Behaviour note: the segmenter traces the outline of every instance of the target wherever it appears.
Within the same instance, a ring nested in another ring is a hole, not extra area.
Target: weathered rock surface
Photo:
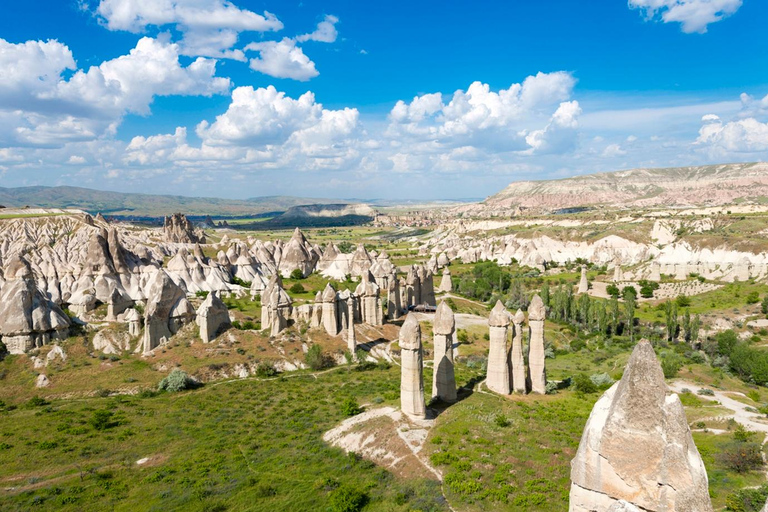
[[[637,344],[625,369],[622,379],[605,392],[595,405],[583,433],[577,454],[571,464],[570,512],[615,511],[616,502],[622,499],[644,511],[709,512],[713,509],[709,498],[707,474],[690,432],[683,407],[677,394],[668,394],[662,370],[650,343],[644,340]]]
[[[434,319],[433,334],[434,354],[432,397],[437,397],[446,402],[454,402],[457,398],[457,394],[454,369],[453,346],[455,339],[455,320],[453,311],[443,300],[437,308]]]
[[[537,293],[532,299],[528,309],[529,333],[529,367],[530,389],[532,393],[545,394],[546,390],[545,352],[544,341],[544,323],[546,314],[546,310],[542,300]]]
[[[232,325],[230,319],[228,310],[226,306],[218,296],[217,292],[211,292],[199,307],[196,314],[196,321],[199,327],[200,335],[203,343],[209,343]]]
[[[453,288],[450,270],[446,267],[443,271],[441,280],[440,285],[438,290],[441,292],[452,292]],[[443,255],[446,253],[440,253]]]
[[[184,214],[180,213],[176,213],[172,215],[164,218],[163,230],[166,241],[176,243],[205,243],[205,236],[196,231],[192,223],[188,220]]]
[[[523,348],[523,323],[525,319],[524,313],[519,308],[513,318],[514,331],[513,335],[512,348],[510,354],[510,363],[512,382],[512,388],[514,392],[525,394],[527,391],[527,386],[528,378],[524,359]]]
[[[585,266],[581,266],[581,275],[577,291],[578,294],[582,294],[587,293],[589,289],[589,285],[587,277],[587,270]]]
[[[103,329],[96,333],[93,339],[93,346],[94,350],[107,354],[119,354],[130,349],[130,334],[123,332],[116,332],[110,329]]]
[[[488,389],[494,392],[506,395],[511,393],[511,383],[509,370],[508,327],[511,321],[511,316],[504,306],[501,301],[497,301],[489,316],[489,343],[490,343],[487,367],[487,374],[486,385]]]
[[[145,317],[144,336],[142,344],[142,350],[144,354],[149,354],[155,348],[164,343],[184,325],[192,321],[195,313],[184,292],[180,287],[176,285],[167,273],[161,270],[156,273],[149,288]]]
[[[58,305],[54,303],[38,289],[28,262],[24,258],[16,257],[9,262],[4,272],[6,281],[0,292],[0,338],[11,354],[22,354],[36,347],[48,344],[52,340],[65,338],[68,333],[70,321]]]
[[[406,318],[400,330],[399,343],[401,350],[401,410],[410,416],[420,418],[425,418],[426,414],[423,379],[423,355],[420,326],[418,321],[413,313],[409,313]]]

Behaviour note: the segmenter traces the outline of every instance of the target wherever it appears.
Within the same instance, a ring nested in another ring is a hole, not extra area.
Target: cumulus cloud
[[[557,151],[574,146],[567,139],[566,132],[575,135],[576,119],[580,112],[578,102],[568,102],[576,80],[567,72],[551,73],[539,73],[498,92],[491,91],[490,86],[479,82],[472,83],[466,91],[457,90],[446,104],[441,94],[437,93],[417,96],[409,103],[399,100],[389,114],[390,124],[386,133],[391,137],[397,137],[405,134],[451,146],[471,146],[491,148],[503,151]]]
[[[331,15],[326,15],[323,21],[318,24],[315,31],[311,33],[298,36],[296,40],[300,42],[312,41],[328,43],[332,43],[336,41],[338,34],[335,25],[339,21],[338,17]]]
[[[719,21],[735,13],[742,6],[742,0],[629,0],[628,4],[630,8],[642,10],[648,19],[660,19],[663,23],[677,22],[681,24],[682,31],[686,33],[706,33],[708,25]]]
[[[768,124],[759,121],[753,117],[723,123],[717,115],[707,115],[702,118],[703,123],[695,144],[705,146],[714,153],[723,155],[730,153],[751,153],[768,151]]]
[[[183,55],[233,58],[240,60],[245,60],[241,51],[231,49],[237,42],[239,33],[247,31],[265,32],[281,30],[284,26],[274,15],[266,11],[262,14],[239,8],[227,0],[101,0],[95,11],[98,17],[108,29],[140,33],[150,26],[162,27],[166,25],[174,25],[183,35],[180,46]]]
[[[259,56],[250,60],[250,69],[278,78],[288,78],[301,81],[306,81],[319,75],[314,63],[304,54],[301,48],[296,45],[294,40],[285,38],[279,42],[271,41],[250,44],[246,46],[245,51],[259,51]]]
[[[86,70],[77,70],[71,52],[66,46],[54,41],[30,41],[19,44],[12,44],[0,39],[0,118],[3,126],[0,130],[0,141],[8,145],[49,145],[96,138],[105,134],[113,134],[123,115],[130,113],[148,115],[154,96],[195,95],[209,96],[229,92],[230,79],[215,76],[216,68],[215,61],[200,57],[185,67],[180,64],[178,46],[163,39],[143,37],[129,53]],[[76,70],[68,80],[62,76],[64,70]]]

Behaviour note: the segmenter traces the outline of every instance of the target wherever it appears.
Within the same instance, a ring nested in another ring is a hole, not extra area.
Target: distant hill
[[[268,212],[283,212],[294,206],[324,204],[347,204],[347,200],[304,198],[285,196],[256,197],[245,200],[237,200],[217,198],[138,194],[104,191],[68,186],[50,187],[34,186],[36,187],[0,188],[0,206],[13,207],[73,208],[84,210],[94,214],[100,212],[105,215],[145,217],[160,217],[176,212],[182,212],[192,216],[210,216],[240,217]]]
[[[546,209],[555,209],[602,205],[615,206],[661,207],[690,206],[718,206],[742,201],[765,202],[768,198],[768,163],[753,163],[729,164],[672,168],[640,169],[585,175],[557,180],[514,182],[498,193],[487,198],[483,203],[489,207],[519,207]]]

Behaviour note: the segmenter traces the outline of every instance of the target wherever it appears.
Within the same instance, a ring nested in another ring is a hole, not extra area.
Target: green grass
[[[575,455],[583,428],[597,395],[579,399],[568,393],[544,397],[517,397],[510,399],[482,393],[475,393],[468,398],[451,407],[438,417],[436,425],[430,434],[427,449],[431,460],[444,474],[444,489],[454,509],[466,511],[486,510],[505,511],[561,511],[567,509],[570,484],[570,461]],[[509,422],[509,426],[499,426],[499,414]]]
[[[47,406],[17,409],[0,415],[0,484],[0,509],[5,511],[30,510],[183,510],[194,511],[227,510],[326,511],[333,489],[340,486],[358,489],[370,497],[365,511],[445,510],[438,483],[419,479],[401,481],[384,469],[322,443],[321,435],[344,418],[341,403],[350,396],[362,403],[379,396],[390,396],[400,387],[397,368],[353,373],[344,368],[314,378],[304,373],[268,381],[229,381],[178,394],[162,394],[153,398],[128,397],[56,401]],[[98,431],[89,423],[98,409],[112,412],[116,426]],[[144,467],[135,463],[146,456],[151,459]]]

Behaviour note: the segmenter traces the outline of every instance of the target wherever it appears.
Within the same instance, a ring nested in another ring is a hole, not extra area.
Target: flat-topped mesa
[[[217,292],[210,292],[198,309],[196,313],[196,321],[199,327],[200,333],[200,337],[204,343],[209,343],[219,335],[231,326],[228,310],[226,306],[218,296]]]
[[[278,264],[278,270],[283,278],[288,278],[295,270],[299,270],[304,278],[313,272],[316,261],[312,249],[300,229],[297,227],[289,241],[283,249],[280,260]]]
[[[527,393],[527,386],[528,378],[523,351],[523,324],[525,320],[525,315],[519,308],[512,320],[514,328],[513,338],[509,364],[511,369],[512,387],[514,392],[523,394]]]
[[[455,320],[453,311],[443,300],[437,308],[434,319],[433,333],[434,351],[434,364],[432,396],[447,402],[454,402],[457,398],[453,354],[453,346],[455,335]]]
[[[9,261],[4,273],[6,281],[0,294],[0,340],[4,343],[11,354],[20,354],[49,343],[53,340],[66,338],[70,323],[69,319],[58,306],[50,300],[39,290],[28,262],[20,256],[16,256]]]
[[[188,300],[185,293],[170,277],[165,271],[160,270],[153,277],[148,290],[146,311],[145,315],[144,338],[141,346],[144,354],[149,354],[154,349],[164,343],[184,325],[190,322],[194,319],[195,312]]]
[[[577,291],[577,294],[583,294],[588,292],[589,288],[589,283],[587,277],[587,271],[586,266],[581,266],[581,275]]]
[[[542,300],[537,293],[530,302],[528,309],[529,337],[529,367],[530,389],[532,393],[546,394],[546,379],[545,358],[544,335],[544,324],[546,313],[546,309]]]
[[[504,306],[501,301],[497,301],[489,316],[489,353],[487,367],[487,372],[486,387],[490,390],[494,392],[506,395],[511,394],[510,377],[508,361],[509,356],[508,351],[508,327],[511,321],[511,316]]]
[[[399,339],[399,345],[401,349],[401,409],[403,413],[416,418],[426,418],[423,378],[423,355],[420,326],[418,321],[413,313],[409,313],[406,318],[400,330]]]
[[[450,270],[446,267],[443,271],[441,281],[439,286],[438,291],[448,293],[452,292],[453,288]]]
[[[205,236],[200,232],[196,231],[191,221],[189,221],[185,215],[181,213],[175,213],[170,216],[164,218],[163,233],[164,237],[167,242],[180,243],[205,243]]]
[[[328,334],[332,336],[338,335],[340,331],[339,326],[339,319],[337,297],[337,292],[329,282],[323,291],[322,300],[322,324]]]
[[[643,511],[708,512],[713,510],[709,495],[706,470],[692,438],[683,407],[677,394],[668,394],[662,369],[650,343],[643,339],[636,346],[625,369],[622,379],[605,392],[595,405],[585,427],[577,453],[571,464],[570,512],[601,512],[620,510],[615,504],[622,499]]]

